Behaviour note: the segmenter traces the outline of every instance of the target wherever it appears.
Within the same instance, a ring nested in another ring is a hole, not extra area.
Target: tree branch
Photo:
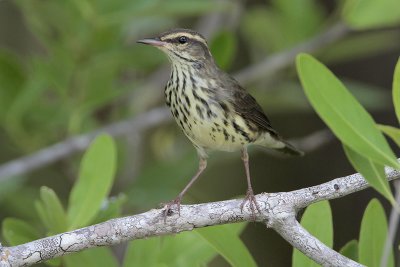
[[[301,251],[306,255],[311,258],[315,261],[323,266],[347,266],[351,267],[364,266],[351,260],[333,250],[317,239],[313,236],[301,226],[299,222],[293,216],[284,219],[283,221],[274,228],[278,233],[294,247],[299,249]]]
[[[252,220],[252,212],[246,207],[241,213],[240,206],[242,199],[237,199],[210,203],[181,206],[181,215],[174,213],[164,222],[163,211],[157,208],[141,214],[111,220],[91,226],[60,234],[12,247],[0,247],[0,267],[11,266],[26,266],[71,253],[94,247],[114,245],[125,241],[188,231],[198,228],[215,225],[232,223]],[[346,258],[323,244],[300,226],[295,217],[298,210],[318,201],[342,197],[351,193],[364,189],[369,185],[359,173],[339,178],[323,184],[290,192],[272,193],[263,193],[256,196],[262,212],[256,215],[256,221],[265,223],[267,227],[272,228],[276,231],[286,240],[296,248],[318,263],[328,266],[363,266],[351,260]],[[388,180],[400,178],[400,172],[389,168],[385,168]]]

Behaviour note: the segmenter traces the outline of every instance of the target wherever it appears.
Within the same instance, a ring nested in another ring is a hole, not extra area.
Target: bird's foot
[[[252,189],[250,188],[249,188],[246,193],[246,195],[243,201],[240,206],[241,212],[243,212],[244,205],[247,203],[245,202],[249,202],[249,207],[252,214],[252,220],[255,221],[256,215],[255,217],[256,209],[261,215],[261,209],[256,199]]]
[[[180,205],[182,197],[178,196],[178,197],[171,201],[165,204],[164,205],[163,211],[164,223],[166,223],[166,220],[167,216],[171,216],[173,213],[173,212],[172,208],[175,204],[178,212],[179,217],[180,215]]]

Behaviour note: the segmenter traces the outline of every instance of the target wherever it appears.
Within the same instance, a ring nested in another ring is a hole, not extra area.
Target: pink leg
[[[199,158],[199,167],[197,172],[192,178],[190,181],[175,199],[166,204],[165,204],[163,213],[164,215],[164,222],[166,221],[166,217],[171,214],[172,210],[172,206],[175,205],[177,206],[178,213],[180,216],[180,204],[183,196],[186,192],[193,184],[199,177],[201,174],[206,168],[207,164],[207,160],[203,158]]]
[[[242,150],[242,159],[244,164],[246,175],[248,188],[246,194],[245,198],[240,207],[243,212],[243,208],[247,201],[248,203],[249,201],[249,206],[252,213],[252,216],[254,220],[255,218],[255,210],[257,209],[258,212],[261,213],[261,210],[258,204],[254,195],[251,183],[250,173],[249,166],[249,158],[246,147],[245,146]]]

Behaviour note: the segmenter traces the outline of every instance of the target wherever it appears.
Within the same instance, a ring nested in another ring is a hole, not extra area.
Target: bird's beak
[[[142,39],[137,41],[137,43],[140,43],[153,46],[157,47],[161,47],[165,45],[165,42],[162,41],[158,38],[145,38],[147,39]]]

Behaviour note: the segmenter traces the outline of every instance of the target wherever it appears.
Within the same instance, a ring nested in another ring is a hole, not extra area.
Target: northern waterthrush
[[[163,51],[168,57],[172,65],[171,76],[165,87],[165,95],[166,103],[170,109],[177,123],[196,148],[199,158],[199,167],[197,172],[176,199],[165,205],[164,213],[166,217],[172,210],[172,206],[176,205],[179,213],[181,200],[184,194],[206,168],[208,152],[212,150],[233,151],[241,150],[248,186],[246,196],[241,205],[242,210],[247,201],[254,217],[255,210],[261,211],[255,198],[251,183],[247,147],[253,144],[277,150],[294,155],[302,155],[303,153],[282,139],[275,129],[273,129],[269,120],[258,103],[246,90],[242,88],[236,80],[218,68],[210,52],[205,38],[195,31],[186,29],[175,29],[164,33],[157,37],[139,40],[138,42],[156,47]]]

